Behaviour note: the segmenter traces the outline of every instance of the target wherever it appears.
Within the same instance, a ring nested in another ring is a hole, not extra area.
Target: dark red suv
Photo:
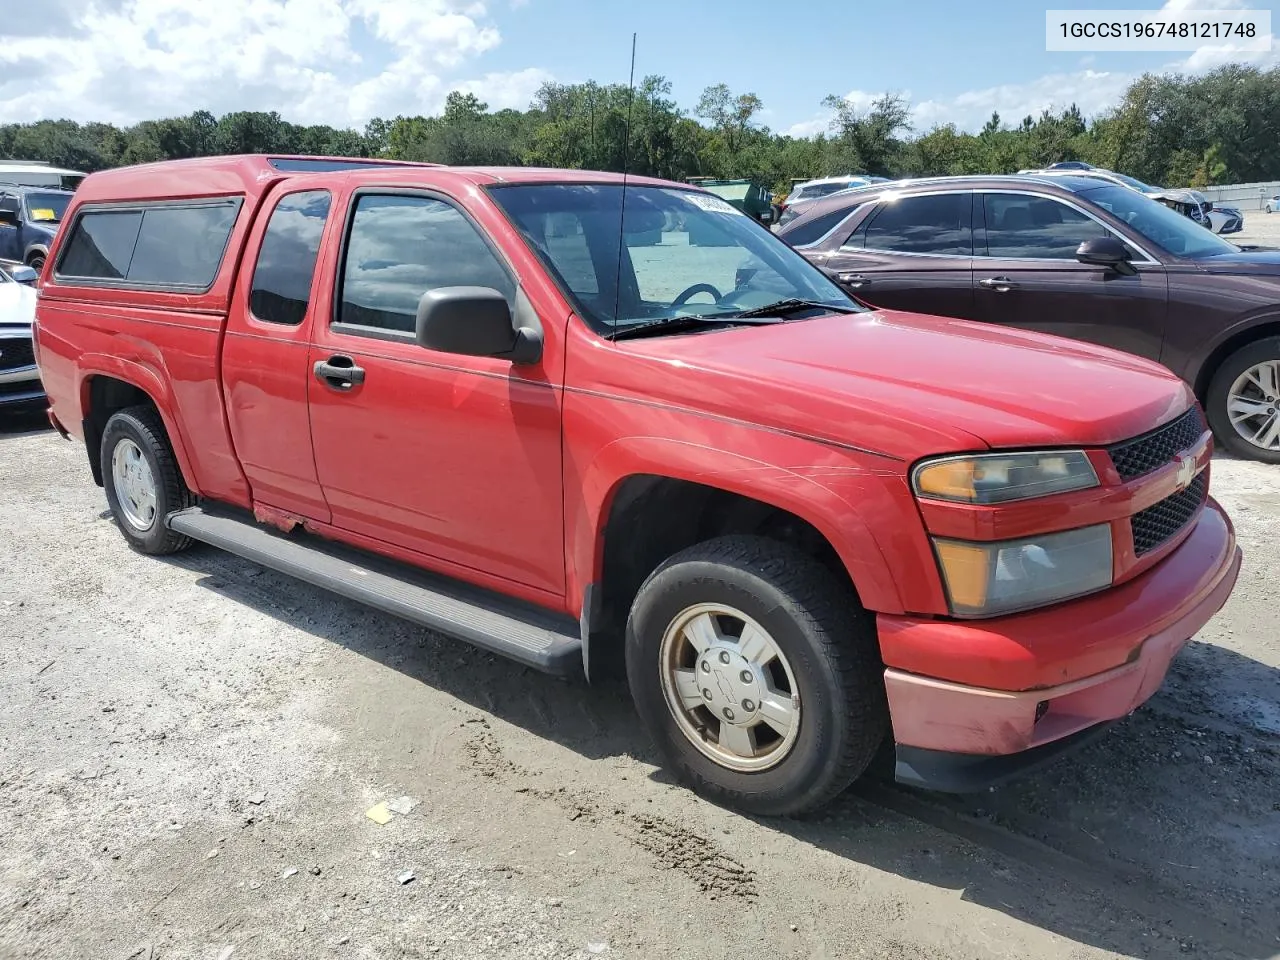
[[[1222,446],[1243,457],[1280,464],[1280,250],[1241,249],[1133,190],[1080,177],[987,176],[928,179],[876,185],[817,201],[806,215],[780,227],[777,234],[859,298],[875,306],[975,320],[1051,333],[1099,344],[1160,361],[1192,385]]]

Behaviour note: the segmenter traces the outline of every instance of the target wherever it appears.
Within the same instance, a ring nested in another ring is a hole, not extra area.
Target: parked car
[[[0,258],[25,263],[38,272],[42,269],[52,240],[74,194],[70,191],[0,184]]]
[[[1266,200],[1264,204],[1264,211],[1269,214],[1280,211],[1280,194]]]
[[[35,291],[30,284],[34,282],[35,274],[31,268],[23,265],[6,265],[0,272],[0,412],[43,403],[45,396],[33,354],[32,328],[37,298]]]
[[[54,166],[43,162],[0,159],[0,184],[74,190],[87,175],[83,172]]]
[[[56,428],[79,439],[125,540],[144,554],[172,554],[197,539],[545,671],[598,677],[622,659],[640,717],[673,771],[707,796],[759,814],[788,814],[820,805],[857,777],[892,736],[900,781],[943,789],[970,790],[1081,743],[1149,698],[1179,650],[1227,600],[1241,563],[1230,521],[1209,495],[1211,439],[1190,389],[1157,363],[1055,337],[863,307],[778,239],[714,194],[667,181],[577,170],[354,166],[328,173],[325,161],[238,156],[93,173],[79,189],[42,281],[36,342]],[[722,237],[716,248],[635,240],[673,221]]]
[[[1156,187],[1129,176],[1101,168],[1091,167],[1086,170],[1068,170],[1055,167],[1038,170],[1023,170],[1018,173],[1042,177],[1060,175],[1083,177],[1115,183],[1132,188],[1153,198],[1216,233],[1229,234],[1241,232],[1244,227],[1243,213],[1235,206],[1220,206],[1207,199],[1203,193],[1189,189]]]
[[[1220,444],[1238,455],[1280,464],[1280,251],[1241,250],[1137,192],[1088,177],[946,177],[864,191],[824,201],[777,233],[860,298],[879,307],[917,311],[1069,336],[1160,361],[1189,383],[1203,403]]]
[[[785,223],[801,215],[810,203],[818,199],[848,190],[876,183],[890,182],[886,178],[866,175],[847,175],[796,182],[793,186],[790,193],[777,205],[775,224]]]

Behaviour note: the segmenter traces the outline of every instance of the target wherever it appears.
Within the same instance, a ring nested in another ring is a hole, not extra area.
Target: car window
[[[601,334],[612,335],[650,320],[693,314],[728,317],[791,298],[826,303],[844,310],[857,308],[840,289],[782,240],[725,201],[698,191],[645,185],[622,187],[616,184],[511,184],[487,189],[584,320]]]
[[[40,192],[26,193],[27,218],[33,222],[58,223],[64,218],[71,199],[70,195],[61,193]]]
[[[307,310],[321,239],[332,200],[329,191],[318,190],[285,195],[272,213],[263,237],[254,273],[250,297],[250,309],[257,318],[267,322],[296,325],[304,319]]]
[[[1051,259],[1074,260],[1076,249],[1086,240],[1111,235],[1106,228],[1083,213],[1055,199],[1025,194],[986,194],[983,199],[986,221],[986,255],[993,257],[1028,259]]]
[[[922,196],[909,196],[886,200],[878,211],[846,242],[844,246],[905,253],[967,256],[972,254],[971,217],[972,200],[970,193],[951,193]]]
[[[75,279],[116,281],[185,289],[206,289],[211,285],[221,263],[240,204],[237,200],[195,205],[167,205],[127,211],[98,210],[85,212],[78,218],[57,270],[58,276]]]
[[[514,305],[515,282],[475,227],[459,210],[447,202],[427,197],[396,195],[363,195],[358,198],[346,246],[338,323],[409,333],[415,330],[418,301],[428,290],[453,286],[477,286],[497,289]]]
[[[80,278],[112,280],[124,280],[135,248],[142,219],[142,211],[100,212],[86,213],[80,217],[69,239],[57,271],[58,275]]]
[[[853,208],[847,207],[842,207],[828,213],[811,219],[807,223],[800,224],[782,234],[782,238],[792,245],[797,247],[813,243],[819,240],[833,229],[853,212]]]
[[[223,204],[195,207],[178,206],[149,208],[145,211],[126,279],[131,282],[169,286],[206,288],[211,285],[219,267],[237,211],[237,205]]]

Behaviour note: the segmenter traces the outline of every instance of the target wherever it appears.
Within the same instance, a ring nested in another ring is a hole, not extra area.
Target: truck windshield
[[[625,192],[626,210],[622,217],[623,190],[620,184],[516,184],[490,187],[490,192],[585,320],[602,335],[611,336],[656,319],[693,315],[730,318],[784,301],[805,301],[845,313],[862,309],[791,248],[721,198],[701,192],[672,187],[628,185]],[[671,325],[672,333],[692,328]]]
[[[1138,234],[1177,256],[1197,259],[1239,252],[1239,248],[1221,238],[1189,218],[1142,194],[1124,187],[1109,185],[1079,191],[1081,196],[1103,208],[1135,230]]]
[[[63,219],[71,198],[68,194],[56,193],[28,192],[26,196],[26,202],[29,219],[36,222],[59,222]]]

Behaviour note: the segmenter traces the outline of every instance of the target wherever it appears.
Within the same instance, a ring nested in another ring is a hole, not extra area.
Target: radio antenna
[[[623,253],[627,182],[629,167],[629,157],[630,139],[635,88],[634,82],[637,34],[633,32],[630,67],[628,104],[624,134],[624,146],[619,227],[619,240],[615,280],[615,308],[613,318],[613,329],[610,339],[616,336],[619,316],[621,288],[621,268]]]

